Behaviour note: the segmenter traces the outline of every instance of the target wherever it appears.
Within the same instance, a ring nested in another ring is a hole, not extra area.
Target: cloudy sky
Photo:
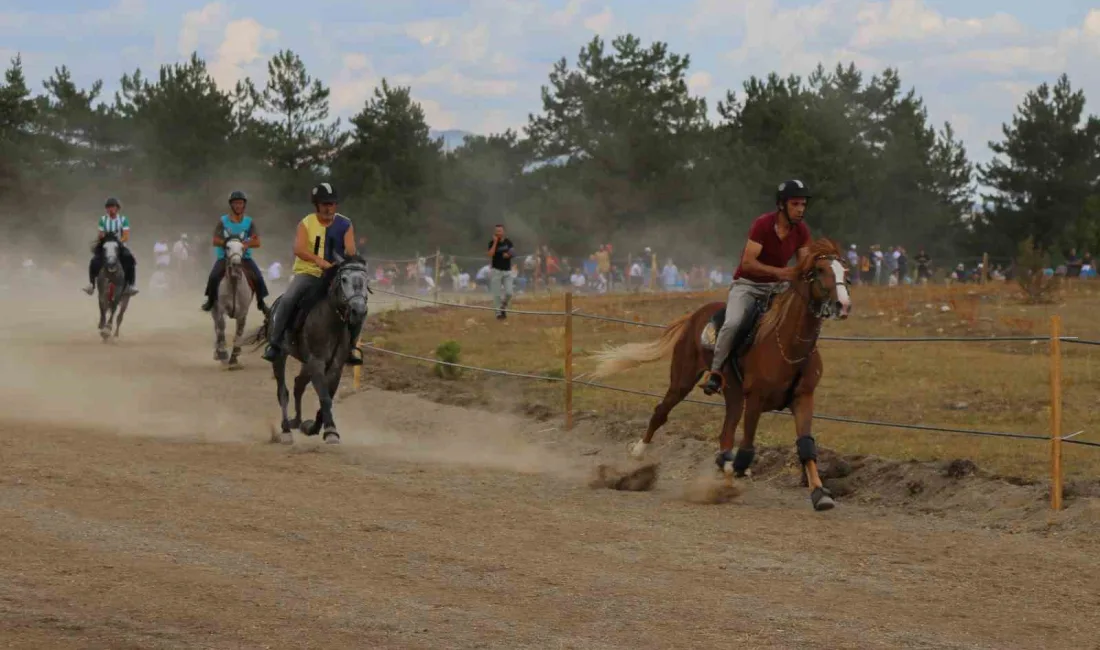
[[[524,125],[528,113],[539,109],[539,90],[553,62],[563,56],[574,62],[578,49],[596,33],[609,39],[629,31],[648,41],[659,39],[692,58],[691,87],[714,104],[729,88],[738,89],[747,77],[772,72],[807,74],[817,63],[854,62],[867,72],[897,66],[904,82],[925,97],[933,121],[951,120],[978,161],[988,159],[987,141],[997,137],[1025,91],[1064,72],[1092,99],[1091,110],[1100,114],[1100,0],[1081,0],[679,0],[404,0],[399,2],[250,0],[0,0],[0,57],[22,53],[27,73],[37,90],[55,66],[67,65],[82,85],[101,78],[112,93],[121,73],[180,60],[196,49],[209,63],[217,82],[229,86],[245,75],[262,80],[267,58],[282,47],[301,54],[311,72],[332,86],[334,113],[344,116],[354,114],[381,78],[412,87],[434,129],[458,128],[483,133]]]

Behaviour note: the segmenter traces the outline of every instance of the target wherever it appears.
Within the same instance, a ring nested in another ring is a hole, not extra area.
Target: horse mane
[[[789,287],[776,297],[771,306],[761,317],[756,339],[760,340],[765,335],[777,327],[783,314],[789,309],[792,302],[799,293],[794,282]],[[840,252],[835,242],[827,238],[823,237],[810,242],[809,247],[809,254],[798,264],[799,276],[802,277],[809,273],[815,266],[817,257],[824,255],[829,256],[839,256]]]

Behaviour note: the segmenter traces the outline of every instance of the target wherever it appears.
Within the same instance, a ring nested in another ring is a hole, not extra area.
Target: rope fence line
[[[869,426],[993,437],[1050,441],[1050,436],[1039,434],[978,430],[860,419],[822,414],[814,414],[813,419]],[[378,347],[368,343],[365,348],[381,353],[429,363],[481,372],[488,374],[521,378],[558,383],[569,381],[565,378],[509,371],[462,364],[405,353]],[[575,378],[571,384],[660,399],[665,395],[642,390],[609,385]],[[726,404],[717,401],[687,398],[681,402],[724,408]],[[1100,442],[1079,441],[1071,438],[1085,431],[1081,430],[1062,438],[1065,442],[1100,447]],[[773,415],[794,415],[788,410],[766,412]]]
[[[1047,336],[870,337],[854,336],[821,336],[821,340],[866,342],[1050,342],[1050,435],[957,428],[861,419],[815,413],[814,419],[866,426],[1003,438],[1049,441],[1051,446],[1051,509],[1061,510],[1063,492],[1062,443],[1100,448],[1100,443],[1074,439],[1083,431],[1062,435],[1062,361],[1061,346],[1062,342],[1089,345],[1100,345],[1100,341],[1061,335],[1061,317],[1054,314],[1051,318],[1051,333]],[[424,362],[498,375],[565,384],[565,430],[573,429],[573,386],[577,385],[655,398],[664,398],[662,394],[592,382],[573,375],[573,317],[661,329],[664,325],[583,312],[573,308],[573,293],[568,291],[564,295],[565,311],[552,311],[507,309],[503,311],[518,314],[564,317],[564,377],[530,374],[455,363],[385,349],[368,344],[366,349]],[[438,300],[438,282],[434,300],[380,288],[375,291],[423,303],[478,310],[502,311],[489,306],[468,305]],[[725,403],[688,398],[684,402],[723,407]],[[360,373],[354,372],[355,388],[360,386]],[[790,411],[772,411],[768,413],[792,415]]]
[[[979,336],[937,337],[882,337],[860,336],[830,336],[822,335],[818,340],[827,340],[851,342],[1042,342],[1050,340],[1051,336]],[[478,310],[497,311],[525,315],[554,316],[566,316],[566,311],[542,311],[509,309],[499,310],[493,307],[478,305],[469,305],[423,298],[372,286],[373,291],[415,301],[443,306]],[[665,329],[667,325],[594,314],[573,310],[572,315],[579,318],[617,323],[659,329]],[[1100,340],[1081,339],[1075,336],[1063,336],[1059,339],[1064,342],[1100,346]]]
[[[370,289],[375,292],[387,294],[406,299],[425,303],[451,307],[480,310],[510,313],[525,315],[554,316],[563,316],[567,315],[565,311],[542,311],[507,309],[498,309],[489,306],[473,305],[468,305],[419,297],[376,287]]]

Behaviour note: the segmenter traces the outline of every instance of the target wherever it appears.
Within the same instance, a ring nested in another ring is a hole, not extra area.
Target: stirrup
[[[722,373],[707,369],[697,386],[704,389],[704,393],[709,395],[715,392],[723,392],[726,386],[726,381],[724,376]],[[716,390],[712,391],[708,389],[709,383],[712,376],[716,376],[719,380],[719,386]]]

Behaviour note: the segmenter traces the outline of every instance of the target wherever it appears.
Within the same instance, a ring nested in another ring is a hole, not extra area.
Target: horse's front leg
[[[287,444],[291,444],[293,439],[287,413],[287,409],[289,400],[289,394],[287,389],[285,380],[286,360],[286,354],[281,354],[273,363],[273,373],[276,380],[277,393],[277,397],[280,407],[282,416],[280,442]]]
[[[247,323],[247,309],[245,312],[235,319],[236,327],[234,337],[234,342],[231,355],[229,358],[229,365],[234,366],[239,365],[239,356],[242,350],[241,343]]]
[[[813,401],[813,393],[808,393],[795,396],[790,409],[794,415],[797,439],[796,446],[799,460],[803,467],[804,475],[811,493],[811,501],[815,510],[820,511],[830,510],[836,505],[831,494],[823,485],[817,470],[817,462],[816,443],[812,433]]]
[[[128,296],[124,296],[120,304],[118,313],[115,321],[114,332],[114,337],[118,338],[121,325],[123,318],[128,306],[129,298]]]
[[[225,322],[226,314],[219,300],[213,311],[213,317],[215,332],[215,349],[214,360],[224,362],[228,360],[228,355],[226,349]]]
[[[317,419],[313,424],[312,429],[317,430],[324,429],[325,433],[324,438],[325,442],[339,443],[339,435],[336,429],[332,412],[333,400],[333,395],[330,389],[330,381],[324,367],[320,361],[310,361],[310,380],[318,397],[320,405]]]

